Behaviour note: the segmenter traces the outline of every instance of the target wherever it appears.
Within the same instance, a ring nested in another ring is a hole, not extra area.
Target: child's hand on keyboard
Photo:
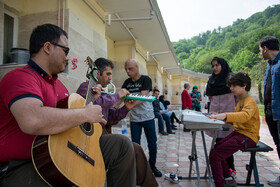
[[[226,113],[222,113],[218,114],[210,115],[206,116],[209,117],[211,119],[221,120],[225,120],[227,116],[226,117]]]

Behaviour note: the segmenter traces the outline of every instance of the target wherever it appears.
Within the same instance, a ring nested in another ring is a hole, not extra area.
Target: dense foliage
[[[263,81],[266,64],[259,54],[259,40],[266,35],[271,35],[276,36],[280,41],[280,5],[276,5],[272,7],[268,7],[266,10],[254,14],[246,20],[238,19],[230,26],[223,28],[219,27],[211,31],[207,31],[191,38],[192,39],[183,39],[173,43],[174,48],[178,59],[179,59],[182,67],[196,72],[211,73],[212,71],[210,63],[211,59],[216,56],[226,59],[230,66],[233,72],[244,71],[248,72],[253,81],[259,82]]]

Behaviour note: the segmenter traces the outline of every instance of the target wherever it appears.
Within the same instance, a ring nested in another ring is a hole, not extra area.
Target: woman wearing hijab
[[[174,119],[175,119],[177,123],[181,123],[181,122],[176,116],[174,112],[169,112],[167,109],[167,107],[166,109],[164,104],[166,100],[167,101],[166,99],[165,101],[165,97],[166,96],[162,95],[159,97],[160,105],[160,109],[164,111],[164,113],[168,114],[170,117],[171,122],[172,126],[172,129],[175,130],[177,129],[175,125],[174,124]]]
[[[226,84],[226,80],[228,76],[231,72],[231,70],[227,63],[225,59],[217,57],[214,57],[211,62],[213,72],[209,79],[207,83],[206,91],[206,95],[207,95],[211,103],[209,112],[212,113],[217,113],[234,112],[235,106],[237,102],[237,101],[230,89]],[[216,143],[221,140],[228,135],[233,131],[233,126],[229,124],[225,124],[224,127],[229,130],[228,131],[224,131],[220,130],[217,136]],[[234,159],[232,155],[231,157],[227,158],[227,162],[229,166],[231,169],[232,176],[235,177],[236,173],[234,165]],[[213,133],[212,135],[211,132],[208,132],[207,134],[213,137]]]
[[[198,86],[196,84],[195,86],[194,84],[193,89],[190,95],[192,102],[192,109],[196,111],[201,111],[201,107],[200,102],[202,99],[201,94],[198,90]]]

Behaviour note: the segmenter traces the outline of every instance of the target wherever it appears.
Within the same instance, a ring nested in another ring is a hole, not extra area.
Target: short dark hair
[[[236,86],[237,85],[242,87],[246,85],[245,89],[246,91],[250,91],[251,87],[251,80],[248,74],[249,73],[243,72],[236,72],[238,73],[233,74],[235,73],[230,73],[227,79],[227,84],[230,88],[232,84],[234,86]]]
[[[35,54],[39,52],[39,51],[42,47],[44,43],[49,42],[54,43],[56,44],[59,40],[61,35],[67,36],[65,37],[68,38],[68,36],[66,32],[64,30],[57,26],[52,24],[44,24],[36,27],[32,32],[31,37],[30,35],[29,48],[31,58],[34,54]]]
[[[113,62],[109,60],[104,58],[99,58],[94,61],[96,62],[94,62],[96,66],[100,72],[100,74],[101,76],[106,69],[106,67],[109,67],[107,66],[111,67],[112,70],[114,67],[113,63],[111,63]]]
[[[260,41],[260,45],[263,49],[264,46],[271,50],[279,50],[279,42],[277,38],[273,36],[264,36]]]
[[[153,89],[153,93],[157,92],[161,92],[157,89]]]

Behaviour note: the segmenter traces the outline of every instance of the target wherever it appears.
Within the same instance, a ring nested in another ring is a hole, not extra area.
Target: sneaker
[[[280,186],[280,176],[275,179],[269,180],[267,183],[272,186]]]
[[[237,174],[236,170],[229,169],[230,171],[231,176],[235,179],[237,178]]]
[[[163,131],[159,133],[163,135],[168,135],[168,133]]]
[[[153,172],[155,177],[161,177],[162,175],[162,173],[155,167],[153,167],[152,170]]]
[[[163,176],[165,176],[165,179],[173,183],[178,184],[179,182],[177,174],[171,173],[167,173]]]
[[[175,132],[166,132],[169,134],[175,134]]]
[[[224,185],[224,187],[237,187],[237,185],[236,181],[233,179],[229,180],[225,180]]]

